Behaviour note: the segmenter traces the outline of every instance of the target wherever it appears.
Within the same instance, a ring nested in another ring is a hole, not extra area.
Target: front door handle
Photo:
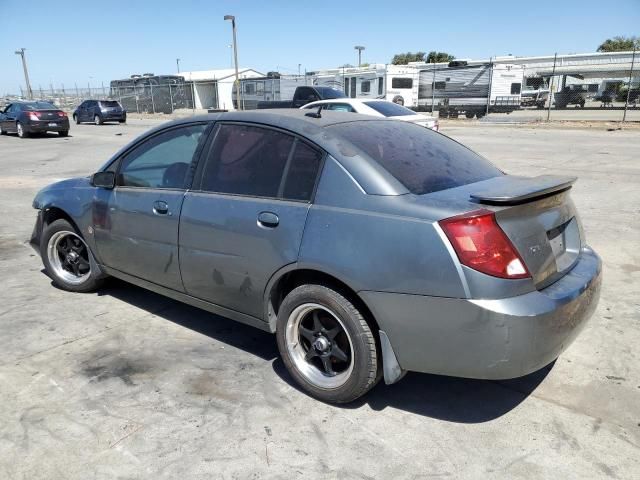
[[[265,228],[274,228],[278,226],[279,222],[279,217],[275,213],[269,212],[261,212],[258,216],[258,225]]]
[[[155,201],[153,205],[153,212],[158,215],[164,215],[168,213],[169,209],[167,203],[163,201]]]

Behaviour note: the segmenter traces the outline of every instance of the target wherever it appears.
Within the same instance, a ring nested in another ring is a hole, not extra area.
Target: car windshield
[[[487,160],[467,148],[445,136],[415,124],[407,122],[381,120],[379,121],[358,121],[334,125],[327,127],[350,142],[382,166],[412,193],[419,195],[438,191],[472,183],[503,175],[501,171]]]
[[[329,87],[316,87],[317,92],[321,95],[321,97],[325,99],[344,98],[346,97],[342,91]]]
[[[52,104],[53,103],[45,102],[31,102],[29,103],[25,103],[23,104],[24,110],[32,111],[35,110],[55,110],[59,109]]]
[[[399,116],[415,115],[417,113],[403,106],[396,104],[392,102],[384,101],[367,101],[362,103],[375,110],[386,117]]]
[[[108,108],[114,107],[118,107],[119,105],[120,104],[116,101],[100,101],[100,105],[103,107],[110,107]]]

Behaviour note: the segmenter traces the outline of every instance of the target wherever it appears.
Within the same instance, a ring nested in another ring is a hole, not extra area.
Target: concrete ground
[[[579,175],[572,195],[581,214],[588,242],[604,257],[604,285],[599,308],[581,336],[553,366],[524,378],[510,381],[477,381],[411,373],[395,386],[380,385],[353,406],[335,407],[317,402],[296,389],[278,357],[275,337],[115,280],[97,294],[73,294],[54,288],[33,251],[26,244],[36,215],[30,204],[38,188],[60,178],[93,173],[110,154],[154,123],[133,120],[127,125],[73,126],[70,138],[47,137],[21,140],[14,136],[0,137],[0,267],[2,282],[0,301],[0,479],[52,479],[225,478],[340,478],[401,479],[434,477],[528,479],[640,478],[640,175],[638,130],[562,129],[472,123],[448,124],[443,132],[479,151],[508,172],[526,175],[549,173]]]

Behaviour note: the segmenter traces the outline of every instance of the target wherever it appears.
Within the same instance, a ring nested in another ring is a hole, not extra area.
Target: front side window
[[[117,185],[131,187],[181,189],[185,187],[185,180],[192,160],[201,137],[207,125],[191,125],[170,130],[156,135],[139,145],[124,157],[118,177]]]
[[[226,124],[219,127],[216,133],[215,140],[207,159],[202,178],[201,190],[210,192],[273,198],[281,198],[306,201],[310,200],[321,160],[321,153],[290,135],[271,129],[244,125]]]

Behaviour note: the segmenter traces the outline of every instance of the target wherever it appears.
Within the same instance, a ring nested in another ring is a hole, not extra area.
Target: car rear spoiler
[[[470,196],[472,200],[478,203],[493,205],[515,205],[560,193],[571,188],[577,177],[547,175],[543,175],[535,177],[526,177],[506,175],[503,182],[498,185],[495,185],[490,189],[471,192]]]

